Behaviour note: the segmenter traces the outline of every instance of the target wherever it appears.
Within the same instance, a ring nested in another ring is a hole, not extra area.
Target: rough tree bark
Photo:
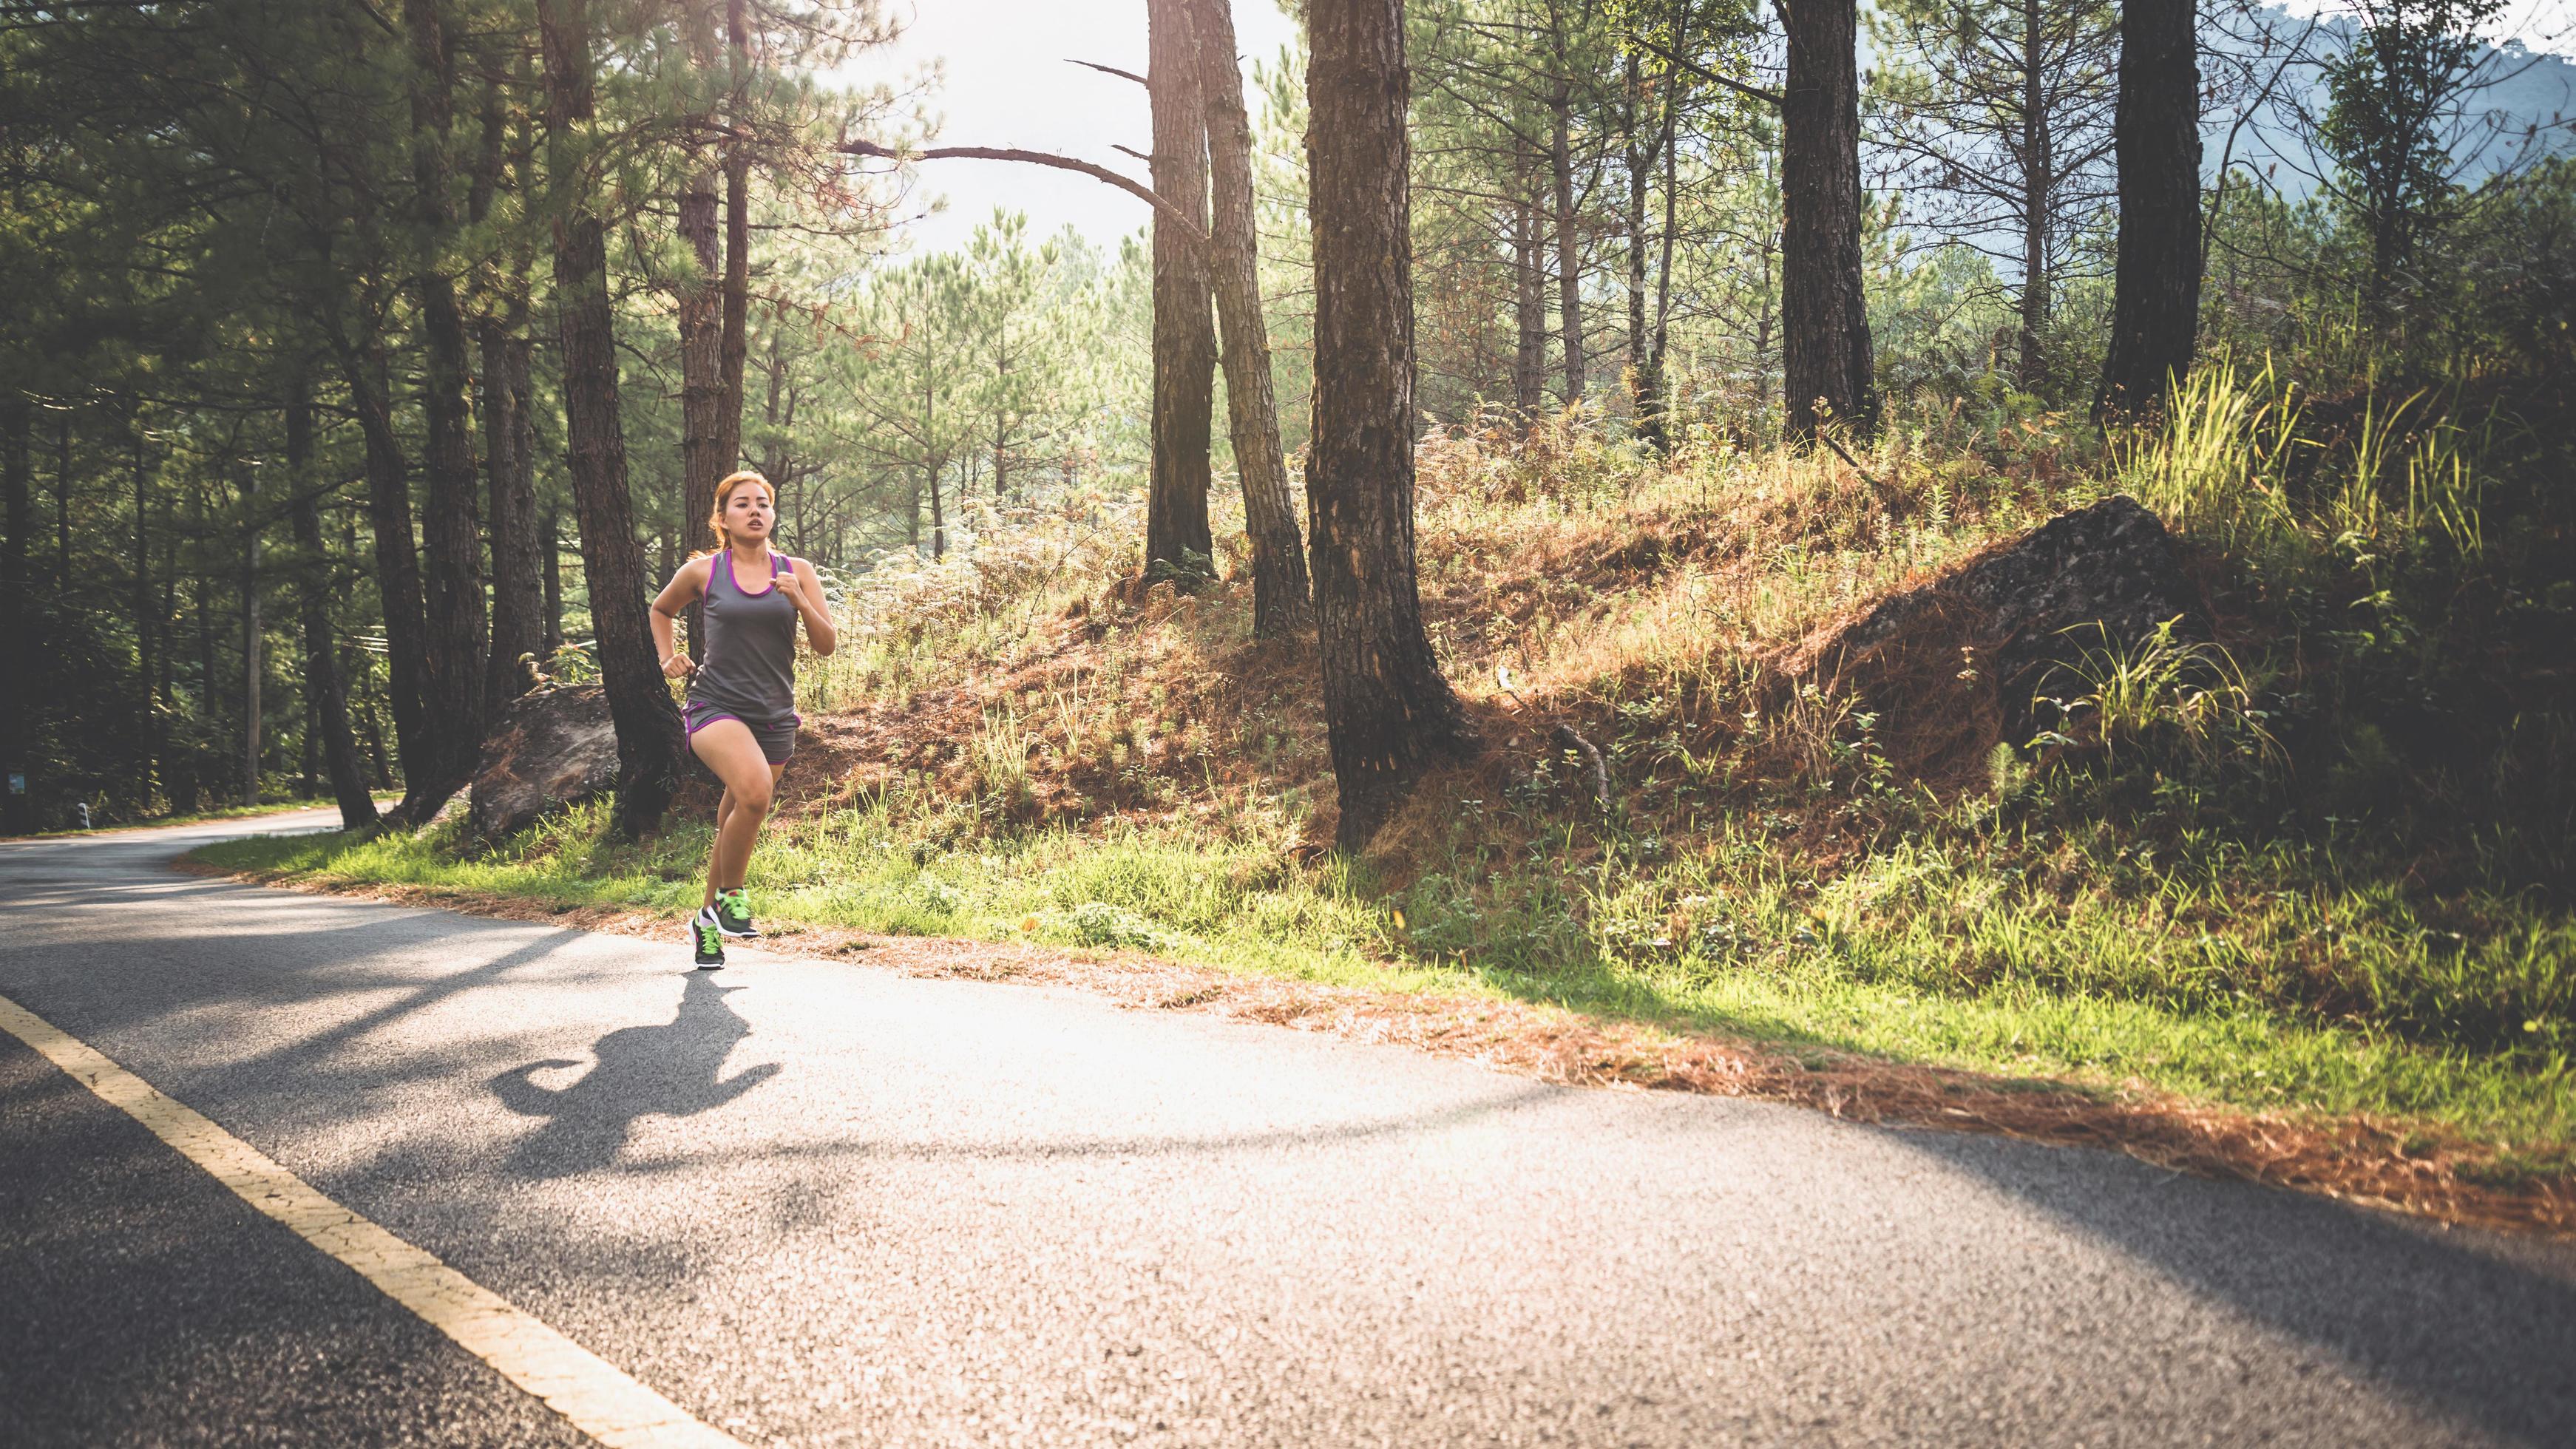
[[[1793,439],[1811,439],[1826,420],[1863,435],[1875,429],[1877,411],[1870,337],[1864,301],[1860,241],[1855,0],[1777,0],[1787,40],[1781,167],[1783,196],[1782,318],[1787,432]]]
[[[291,493],[288,512],[301,557],[297,591],[304,650],[304,687],[310,706],[311,726],[318,727],[324,769],[347,831],[372,827],[378,820],[351,730],[344,679],[340,671],[329,606],[333,592],[329,558],[321,535],[318,500],[324,490],[311,477],[312,411],[304,378],[298,377],[286,414],[285,441]]]
[[[411,48],[409,87],[416,271],[412,288],[420,310],[424,345],[424,502],[422,526],[427,648],[422,659],[422,700],[428,726],[421,755],[405,754],[406,792],[391,816],[405,825],[422,825],[470,780],[478,758],[484,719],[486,620],[480,565],[479,490],[468,399],[467,330],[454,279],[442,268],[453,218],[447,145],[453,121],[453,69],[439,0],[405,0],[402,17]]]
[[[1210,474],[1209,447],[1216,351],[1206,259],[1200,246],[1157,206],[1152,238],[1152,450],[1146,542],[1147,569],[1160,567],[1186,575],[1201,571],[1214,552],[1207,503]],[[1153,190],[1186,216],[1202,238],[1206,233],[1208,177],[1206,122],[1201,94],[1192,0],[1149,0],[1149,86],[1153,139],[1151,170]]]
[[[1427,764],[1473,751],[1476,735],[1439,668],[1422,625],[1416,581],[1413,508],[1414,324],[1410,270],[1408,87],[1401,0],[1314,0],[1309,9],[1310,190],[1316,291],[1314,423],[1307,472],[1324,707],[1340,802],[1337,842],[1358,849],[1387,820]]]
[[[2198,228],[2200,152],[2195,14],[2193,0],[2124,0],[2121,19],[2121,59],[2114,128],[2118,175],[2119,223],[2112,332],[2095,410],[2097,418],[2149,413],[2190,369],[2195,346],[2203,259]]]
[[[560,322],[569,467],[595,628],[595,649],[618,738],[620,765],[616,825],[623,835],[639,836],[656,826],[680,781],[686,749],[679,714],[658,664],[645,622],[648,588],[641,546],[636,540],[620,419],[619,386],[602,221],[590,204],[580,131],[593,114],[593,76],[586,0],[537,0],[543,49],[551,184],[572,191],[556,209],[554,267]]]
[[[1270,355],[1258,284],[1251,131],[1238,66],[1229,0],[1199,0],[1197,16],[1213,194],[1208,260],[1220,321],[1232,440],[1242,485],[1254,573],[1254,632],[1257,637],[1280,637],[1312,619],[1310,588],[1301,533],[1291,498],[1280,437]]]

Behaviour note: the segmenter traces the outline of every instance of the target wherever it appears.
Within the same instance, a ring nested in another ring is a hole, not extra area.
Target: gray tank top
[[[793,568],[792,560],[772,552],[770,587],[758,594],[748,593],[736,582],[730,548],[714,555],[703,600],[704,648],[688,690],[689,702],[767,720],[793,719],[793,671],[798,614],[775,580]]]

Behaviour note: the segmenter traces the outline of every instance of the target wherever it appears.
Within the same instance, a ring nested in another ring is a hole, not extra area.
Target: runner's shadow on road
[[[2320,1198],[2252,1184],[2191,1178],[2124,1158],[1964,1134],[1903,1132],[1896,1138],[1979,1178],[2204,1296],[2304,1343],[2406,1399],[2516,1443],[2576,1445],[2576,1288],[2564,1253],[2475,1232],[2453,1232]]]
[[[503,1171],[525,1178],[559,1178],[610,1166],[619,1155],[636,1122],[647,1115],[687,1117],[728,1105],[778,1073],[777,1064],[760,1064],[724,1078],[724,1064],[735,1046],[750,1034],[749,1024],[722,1000],[733,991],[702,972],[689,977],[675,1019],[662,1025],[616,1029],[596,1040],[592,1070],[565,1087],[551,1089],[532,1080],[538,1071],[581,1065],[565,1058],[532,1062],[497,1075],[490,1086],[504,1106],[522,1115],[546,1120],[513,1151]]]

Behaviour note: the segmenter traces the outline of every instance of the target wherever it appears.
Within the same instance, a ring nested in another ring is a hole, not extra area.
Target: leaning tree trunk
[[[1777,0],[1787,40],[1781,165],[1784,209],[1782,298],[1786,423],[1790,437],[1809,440],[1828,421],[1864,435],[1875,428],[1877,406],[1864,295],[1860,240],[1855,0]]]
[[[425,823],[470,780],[478,760],[484,721],[486,627],[475,463],[468,396],[467,332],[454,280],[441,267],[452,216],[446,144],[452,127],[452,78],[445,27],[436,0],[404,0],[403,15],[411,46],[410,109],[418,270],[413,279],[424,339],[424,502],[422,534],[427,632],[422,677],[426,753],[405,756],[406,790],[392,817],[406,826]]]
[[[1324,707],[1340,802],[1337,842],[1347,850],[1364,845],[1431,761],[1472,751],[1475,733],[1440,670],[1423,628],[1416,585],[1413,508],[1414,324],[1410,271],[1409,158],[1404,30],[1401,0],[1314,0],[1309,9],[1310,196],[1315,280],[1313,436],[1307,470]]]
[[[556,211],[554,268],[560,323],[569,468],[594,622],[596,652],[619,746],[617,828],[632,838],[655,827],[679,785],[686,748],[678,713],[645,625],[648,589],[641,546],[635,536],[623,440],[603,223],[585,195],[580,134],[593,112],[593,83],[586,0],[537,0],[544,53],[550,181],[576,190]]]
[[[503,316],[484,319],[481,326],[492,586],[492,634],[486,674],[486,704],[495,715],[532,685],[525,659],[543,651],[544,610],[535,493],[530,339],[525,334],[527,306],[523,288],[514,293]]]
[[[2124,0],[2121,21],[2121,60],[2113,136],[2118,170],[2119,223],[2112,332],[2094,412],[2101,418],[2152,411],[2189,369],[2194,354],[2203,258],[2198,230],[2199,192],[2198,77],[2192,0]]]
[[[1206,120],[1202,104],[1192,0],[1149,0],[1149,77],[1153,142],[1151,172],[1153,188],[1188,218],[1195,236],[1158,206],[1152,231],[1152,450],[1145,561],[1185,577],[1203,571],[1214,552],[1207,503],[1210,474],[1209,448],[1216,353],[1207,267],[1200,239],[1206,235],[1208,176]]]
[[[1270,355],[1258,284],[1251,131],[1238,68],[1229,0],[1200,0],[1198,19],[1213,191],[1209,265],[1220,319],[1232,439],[1243,490],[1254,573],[1254,634],[1260,638],[1284,636],[1311,619],[1310,585],[1281,446]]]
[[[318,727],[324,768],[347,831],[372,827],[379,821],[351,731],[344,680],[340,672],[330,609],[332,583],[320,526],[317,489],[311,477],[312,417],[303,379],[299,378],[286,415],[286,456],[292,493],[288,511],[300,554],[298,593],[304,649],[304,686],[310,705],[311,727]]]

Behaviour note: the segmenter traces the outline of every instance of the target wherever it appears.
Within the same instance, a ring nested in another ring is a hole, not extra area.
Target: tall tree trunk
[[[559,514],[550,502],[541,513],[540,521],[544,622],[542,658],[549,659],[564,645],[563,623],[564,607],[562,588],[562,545]]]
[[[1792,439],[1811,439],[1826,420],[1865,436],[1875,428],[1877,411],[1860,248],[1861,199],[1858,150],[1855,0],[1777,0],[1787,40],[1781,165],[1784,209],[1782,298],[1786,425]]]
[[[944,559],[945,539],[944,504],[941,477],[945,466],[943,460],[928,464],[924,469],[930,512],[933,560]]]
[[[1213,542],[1208,518],[1209,452],[1216,352],[1206,258],[1200,244],[1157,207],[1152,229],[1152,450],[1146,542],[1147,567],[1195,574],[1213,557]],[[1201,236],[1206,232],[1208,177],[1206,121],[1202,102],[1192,0],[1148,0],[1153,189],[1184,211]]]
[[[311,707],[311,729],[318,730],[324,771],[341,812],[343,830],[372,828],[378,818],[356,749],[331,621],[332,584],[330,562],[321,534],[318,502],[322,490],[311,477],[312,409],[300,378],[286,415],[286,451],[291,490],[290,519],[302,558],[298,590],[304,650],[304,685]]]
[[[1661,451],[1662,443],[1648,358],[1649,336],[1646,298],[1648,205],[1654,156],[1643,134],[1643,64],[1634,47],[1629,47],[1623,63],[1626,192],[1625,286],[1628,333],[1628,382],[1631,424],[1637,435]]]
[[[523,292],[513,297],[506,316],[485,318],[480,324],[492,575],[492,635],[486,674],[486,705],[495,715],[530,686],[524,658],[542,650],[544,625],[540,555],[536,513],[530,341],[525,334],[526,308]]]
[[[1441,672],[1422,625],[1416,581],[1413,505],[1414,325],[1410,270],[1409,157],[1404,29],[1401,0],[1312,0],[1309,10],[1310,199],[1316,293],[1314,425],[1307,472],[1324,707],[1340,802],[1337,839],[1344,849],[1358,849],[1387,820],[1427,764],[1472,751],[1476,736]]]
[[[149,530],[146,436],[139,402],[129,402],[126,414],[131,432],[131,477],[134,512],[134,610],[138,657],[139,712],[137,737],[145,751],[136,787],[145,814],[150,811],[160,777],[163,750],[157,681],[160,621],[155,618]]]
[[[686,748],[679,716],[646,628],[648,582],[634,526],[624,449],[603,225],[587,195],[574,194],[556,208],[554,269],[560,318],[568,455],[594,625],[597,655],[619,747],[617,827],[625,836],[639,836],[657,825],[681,779]],[[544,52],[551,183],[568,189],[582,185],[577,153],[593,111],[593,77],[586,0],[537,0]]]
[[[198,650],[198,712],[186,753],[185,804],[174,807],[178,813],[193,813],[203,795],[221,788],[211,780],[213,770],[206,751],[209,740],[219,735],[220,706],[212,605],[213,579],[203,571],[194,574],[190,591]],[[210,509],[201,491],[192,497],[191,537],[201,541],[210,535]]]
[[[731,457],[716,451],[723,442],[722,417],[727,397],[724,374],[724,257],[718,212],[719,166],[709,141],[693,136],[694,153],[685,170],[677,200],[677,231],[694,265],[678,286],[676,314],[682,382],[682,525],[686,538],[695,542],[703,520],[713,513],[716,484],[734,465]],[[684,31],[692,70],[712,72],[719,60],[713,0],[685,0]],[[692,601],[686,612],[689,645],[702,658],[704,650],[703,601]]]
[[[2020,298],[2019,381],[2025,390],[2038,387],[2044,370],[2043,341],[2052,306],[2052,269],[2049,227],[2054,183],[2053,142],[2045,88],[2049,79],[2042,70],[2045,39],[2042,0],[2021,0],[2023,73],[2022,200],[2024,279]]]
[[[1571,80],[1560,75],[1551,94],[1551,130],[1550,153],[1563,366],[1564,403],[1570,406],[1582,398],[1587,384],[1580,290],[1580,258],[1571,149]],[[1566,63],[1560,44],[1559,65]]]
[[[720,372],[722,391],[711,448],[728,472],[740,466],[747,332],[749,224],[748,219],[748,172],[751,158],[748,146],[739,139],[728,142],[725,152],[725,242],[721,317]],[[749,124],[748,88],[751,71],[748,0],[727,0],[728,38],[733,78],[729,119],[738,131]]]
[[[1242,485],[1254,573],[1254,633],[1259,638],[1282,637],[1311,619],[1310,584],[1282,451],[1270,355],[1258,284],[1251,131],[1243,95],[1229,0],[1200,0],[1197,15],[1214,202],[1209,261],[1220,322],[1232,441]],[[1001,455],[996,449],[996,496],[999,500]]]
[[[1669,91],[1662,131],[1663,200],[1656,275],[1653,334],[1646,369],[1655,405],[1653,438],[1659,449],[1670,447],[1673,408],[1665,382],[1672,300],[1672,269],[1677,229],[1679,96]],[[1678,87],[1678,77],[1667,84]]]
[[[67,407],[56,413],[56,526],[57,546],[55,586],[57,593],[66,593],[74,587],[71,560],[70,497],[73,490],[72,459],[71,411]]]
[[[2145,415],[2160,405],[2172,385],[2189,372],[2195,347],[2203,259],[2197,225],[2199,194],[2198,78],[2193,0],[2124,0],[2121,19],[2121,58],[2114,127],[2119,217],[2113,322],[2095,416]]]
[[[174,490],[164,490],[161,499],[161,557],[160,584],[155,633],[161,640],[157,674],[152,684],[153,696],[163,711],[156,715],[155,741],[166,799],[170,801],[172,813],[186,813],[177,803],[176,776],[180,768],[174,760],[168,725],[175,694],[176,655],[178,651],[174,636],[178,618],[178,561]]]
[[[1514,406],[1524,422],[1535,419],[1544,407],[1547,332],[1544,270],[1541,259],[1543,246],[1534,159],[1525,143],[1517,151],[1512,227],[1517,343],[1514,367]]]
[[[29,574],[29,540],[33,525],[30,472],[32,405],[24,395],[13,393],[0,400],[0,488],[5,488],[6,540],[0,547],[0,658],[5,658],[6,677],[17,682],[21,699],[44,697],[35,671],[36,652],[30,647],[35,635]],[[18,836],[34,830],[31,711],[23,707],[0,709],[0,803],[0,832]]]
[[[261,520],[257,488],[257,470],[245,465],[240,474],[239,495],[243,516],[243,532],[241,606],[243,689],[243,804],[255,807],[260,802],[261,762],[263,753],[262,650],[262,602],[259,577]]]
[[[393,421],[390,387],[381,345],[371,338],[361,351],[342,353],[343,368],[363,441],[370,527],[387,644],[389,706],[394,725],[396,754],[407,780],[432,748],[426,737],[430,726],[422,695],[427,631],[418,553],[414,538],[407,465]]]
[[[415,199],[414,242],[419,263],[412,287],[421,315],[424,350],[424,504],[422,528],[427,648],[422,658],[422,701],[427,727],[420,756],[405,749],[406,794],[391,814],[398,823],[423,825],[471,778],[479,755],[484,723],[486,628],[475,462],[468,397],[469,364],[466,326],[453,279],[442,268],[452,217],[447,144],[452,127],[452,71],[439,0],[404,0],[403,15],[412,53],[409,98]]]

